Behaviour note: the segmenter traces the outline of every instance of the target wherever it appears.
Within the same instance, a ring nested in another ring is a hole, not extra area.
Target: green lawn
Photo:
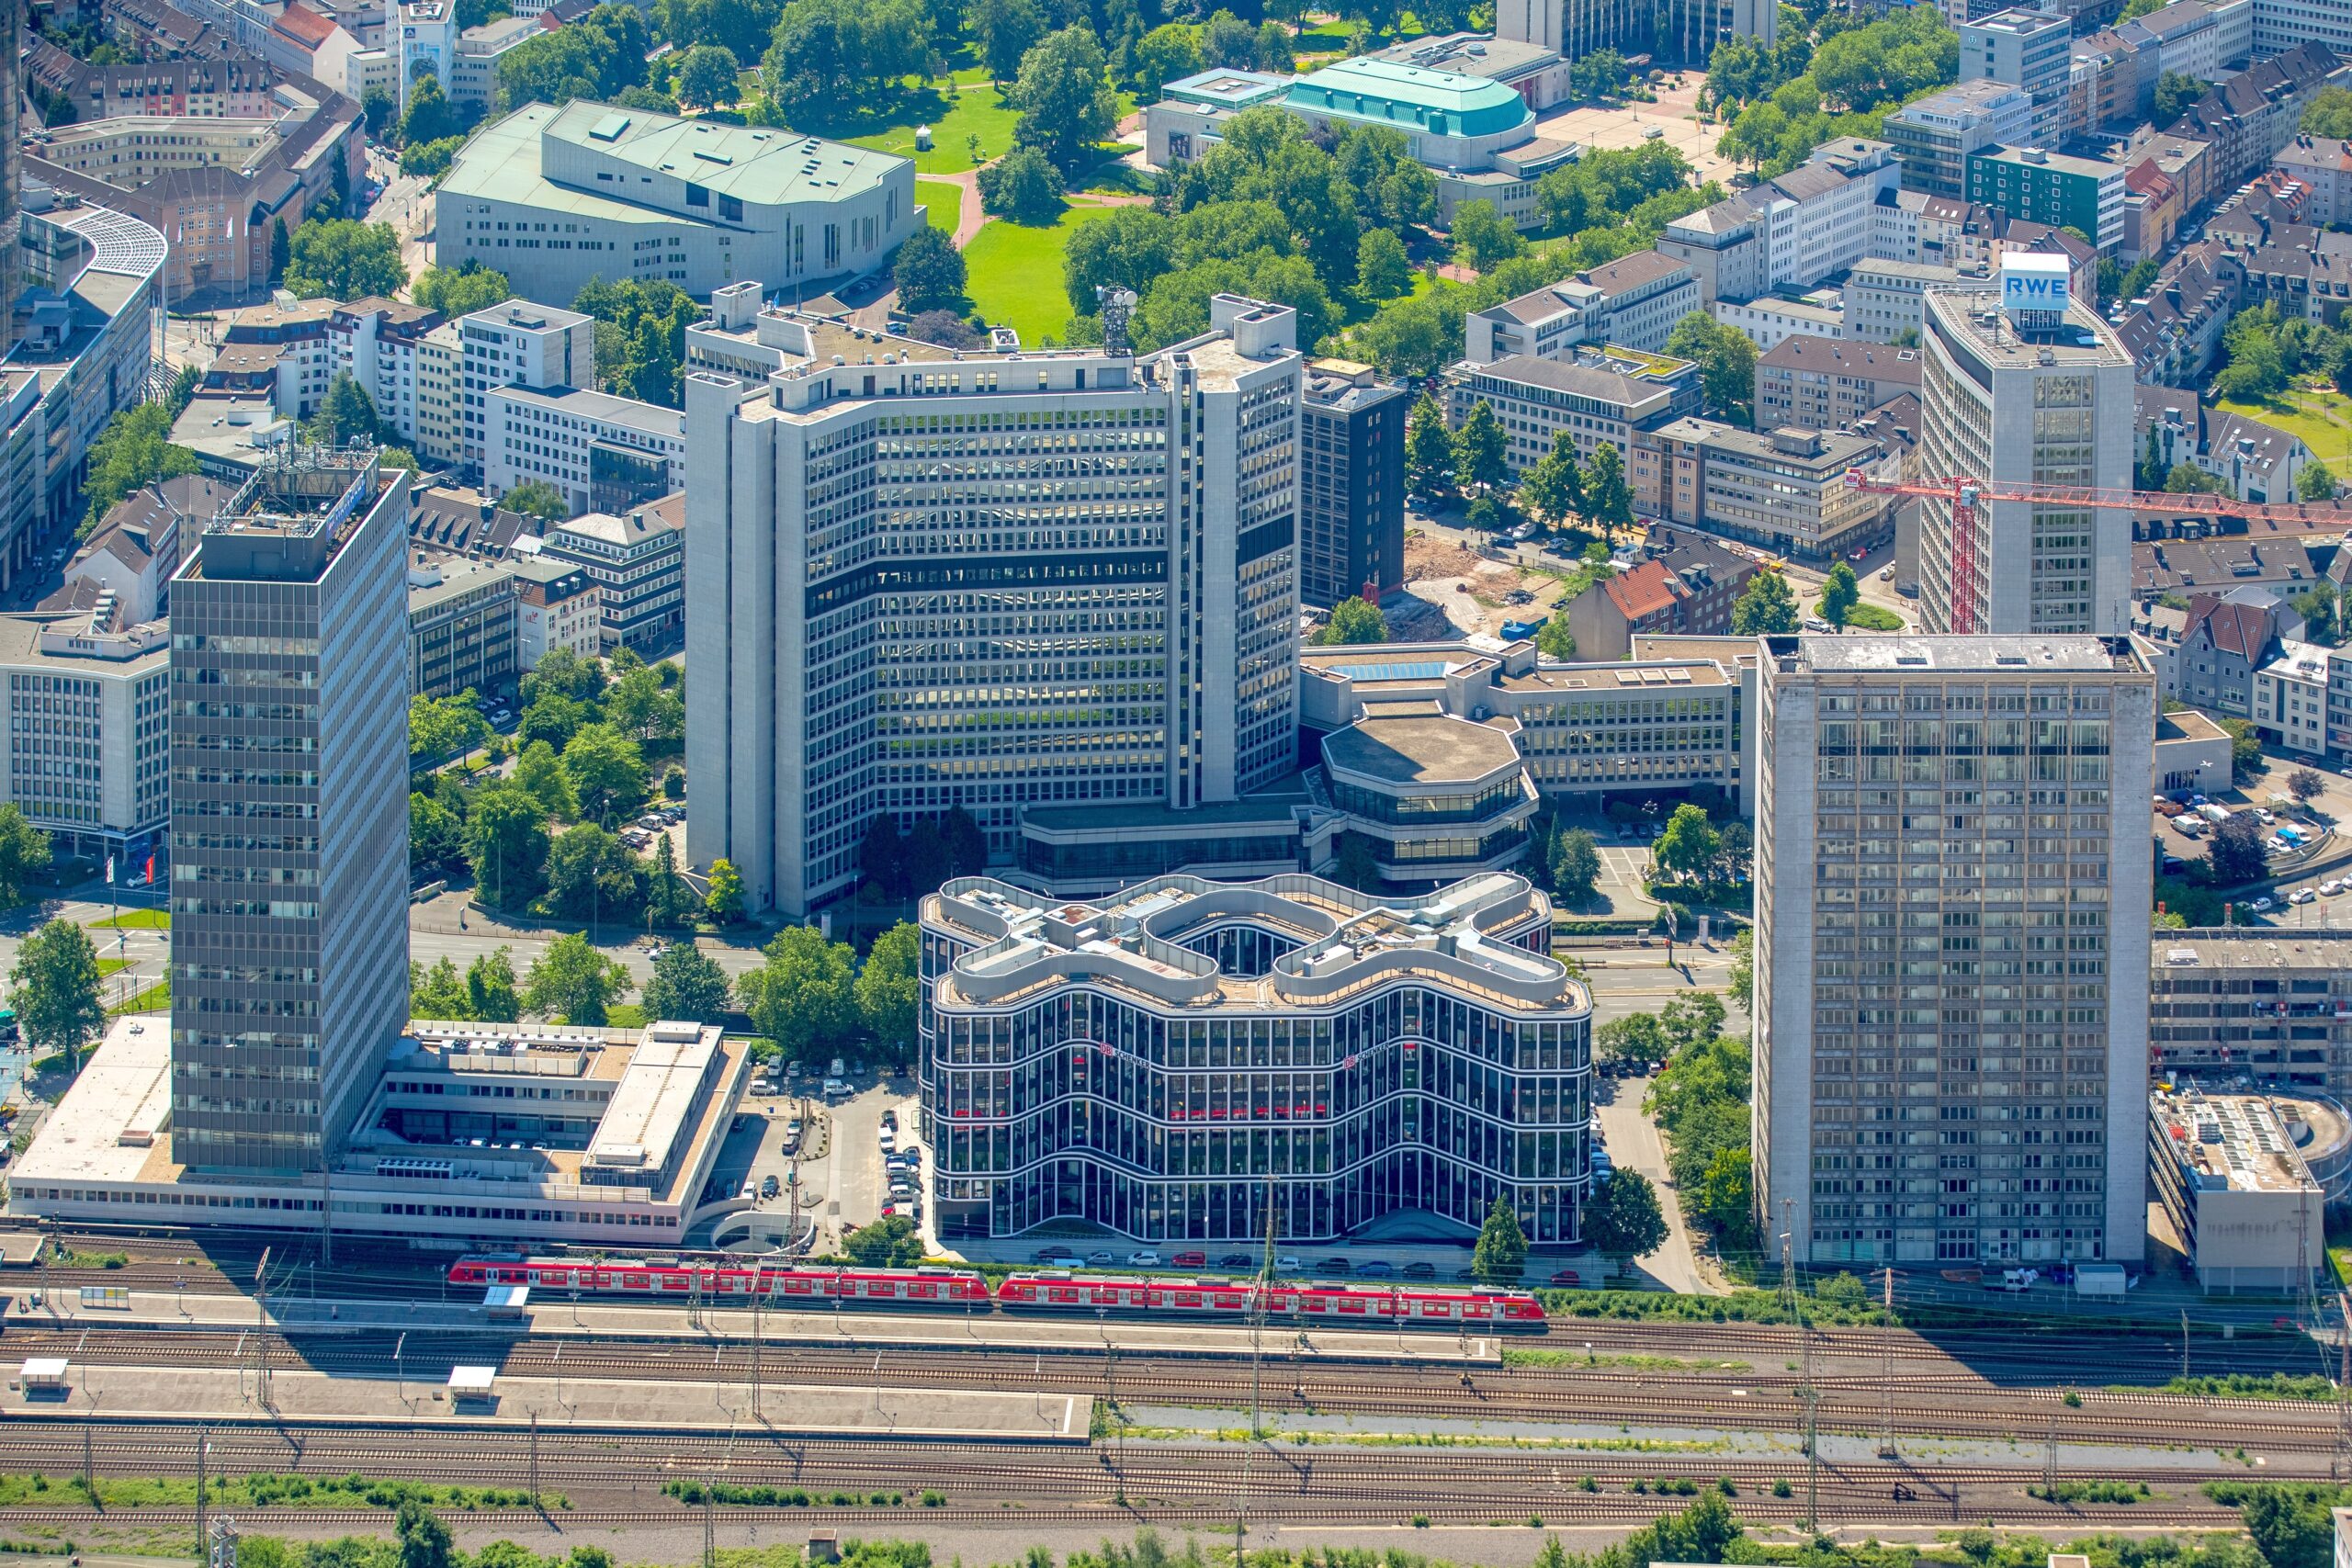
[[[998,220],[984,226],[964,252],[967,268],[967,292],[978,314],[991,323],[1011,326],[1020,333],[1024,348],[1037,347],[1046,334],[1060,334],[1072,314],[1064,290],[1062,258],[1070,231],[1113,209],[1107,207],[1069,207],[1056,226],[1034,227]]]
[[[170,993],[168,978],[157,982],[133,995],[121,1006],[109,1006],[107,1010],[109,1016],[161,1010],[168,1008]]]
[[[917,184],[918,199],[926,205],[929,225],[952,238],[960,220],[960,208],[964,194],[962,186],[952,182],[918,179]]]
[[[159,908],[136,908],[90,922],[90,929],[129,928],[133,929],[168,929],[170,923],[168,912]]]
[[[2320,461],[2334,464],[2352,458],[2352,400],[2336,391],[2296,388],[2266,403],[2234,399],[2219,401],[2217,408],[2281,429],[2301,439]]]
[[[789,116],[792,130],[912,158],[919,174],[954,174],[977,166],[967,146],[967,137],[978,136],[981,162],[1009,151],[1018,113],[1005,105],[1001,92],[987,84],[985,70],[956,72],[959,90],[952,95],[937,84],[923,84],[851,107],[831,110],[810,107]],[[934,144],[929,152],[916,150],[914,133],[918,126],[930,126]]]

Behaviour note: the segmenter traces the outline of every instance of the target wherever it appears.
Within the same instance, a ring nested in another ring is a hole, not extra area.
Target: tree
[[[417,277],[411,295],[416,304],[440,310],[452,320],[497,305],[513,296],[508,275],[482,267],[477,261],[469,261],[458,267],[437,265],[428,267]]]
[[[1654,855],[1659,865],[1679,876],[1697,876],[1708,871],[1721,852],[1721,839],[1703,808],[1687,802],[1677,807],[1655,847]]]
[[[2222,887],[2235,886],[2258,880],[2265,874],[2267,857],[2260,829],[2250,811],[2238,811],[2215,827],[2209,852],[2213,883]]]
[[[2154,123],[2165,126],[2177,118],[2184,110],[2211,92],[2211,85],[2200,78],[2166,70],[2161,75],[2154,90]]]
[[[1455,261],[1482,274],[1526,252],[1526,241],[1516,226],[1501,215],[1492,201],[1482,198],[1461,204],[1455,210],[1450,231]]]
[[[438,77],[431,73],[420,73],[410,85],[407,107],[402,115],[399,139],[404,147],[413,147],[439,141],[459,133],[460,128],[456,112],[447,99]]]
[[[946,233],[927,224],[910,234],[899,249],[893,268],[893,278],[899,294],[899,308],[910,313],[957,307],[964,301],[967,280],[966,262]]]
[[[708,107],[734,99],[741,69],[737,55],[726,46],[700,43],[685,51],[678,61],[674,75],[680,103],[695,107]]]
[[[562,750],[563,766],[576,794],[582,818],[602,821],[607,815],[624,817],[633,814],[647,796],[647,771],[638,743],[608,724],[595,723],[580,728]]]
[[[77,529],[77,538],[85,538],[114,504],[146,484],[198,472],[196,453],[168,441],[175,413],[162,402],[142,402],[115,415],[89,447],[85,491],[86,502],[85,518]]]
[[[2308,1499],[2296,1489],[2274,1485],[2252,1487],[2241,1509],[2246,1530],[2270,1568],[2329,1568],[2334,1554],[2332,1517],[2326,1503]]]
[[[1623,457],[1615,445],[1606,440],[1597,443],[1582,475],[1587,513],[1592,521],[1610,526],[1631,525],[1634,516],[1631,491],[1626,481]]]
[[[401,261],[400,237],[389,223],[364,223],[346,219],[315,220],[305,220],[291,236],[289,261],[282,281],[300,299],[326,297],[346,301],[373,295],[390,298],[407,287],[410,276]]]
[[[1797,604],[1781,573],[1758,570],[1733,605],[1732,630],[1737,636],[1782,635],[1795,632],[1801,625]]]
[[[1001,84],[1015,79],[1029,51],[1048,31],[1046,15],[1032,0],[974,0],[966,9],[965,19],[978,43],[981,59],[988,68],[992,82]]]
[[[688,939],[672,942],[657,955],[641,998],[648,1021],[689,1021],[706,1025],[720,1022],[729,1009],[729,989],[727,976],[717,962]]]
[[[1561,831],[1552,847],[1549,869],[1555,893],[1562,897],[1578,901],[1591,897],[1601,868],[1595,836],[1588,829],[1573,829]]]
[[[672,928],[690,922],[696,906],[696,898],[677,868],[673,836],[666,833],[659,836],[652,871],[648,880],[646,904],[652,923]]]
[[[445,956],[428,969],[413,961],[410,964],[411,1000],[408,1008],[413,1018],[448,1021],[471,1021],[470,1000],[464,982],[451,958]]]
[[[1360,298],[1375,304],[1406,293],[1411,286],[1411,270],[1405,246],[1395,231],[1385,227],[1367,230],[1359,241],[1357,254],[1357,288]]]
[[[398,1508],[396,1527],[399,1568],[453,1568],[452,1533],[423,1502],[412,1498],[403,1500]]]
[[[921,1262],[923,1255],[922,1237],[911,1221],[903,1216],[890,1216],[859,1227],[842,1239],[842,1253],[854,1263],[865,1268],[908,1268]]]
[[[1081,23],[1050,33],[1023,54],[1014,84],[1006,95],[1007,102],[1021,112],[1013,132],[1018,146],[1036,148],[1065,173],[1074,172],[1090,158],[1096,144],[1111,137],[1118,120],[1117,101],[1109,83],[1104,54],[1091,29]]]
[[[1317,642],[1326,646],[1384,643],[1390,639],[1390,630],[1385,615],[1378,606],[1358,595],[1343,600],[1333,607],[1330,620],[1316,637]]]
[[[898,1065],[910,1061],[916,1035],[920,986],[921,933],[917,926],[902,920],[876,936],[854,985],[857,1010],[865,1029],[884,1055]]]
[[[466,844],[478,888],[488,888],[492,904],[504,908],[522,908],[542,890],[548,849],[546,811],[530,795],[512,785],[492,784],[477,795],[466,824]]]
[[[593,821],[573,825],[552,840],[546,863],[548,906],[554,913],[568,919],[593,920],[627,916],[642,903],[642,868],[634,854],[615,836]]]
[[[1754,341],[1741,330],[1715,320],[1702,310],[1692,310],[1678,321],[1665,344],[1666,354],[1698,363],[1706,403],[1720,418],[1743,426],[1753,423],[1752,404],[1757,356]]]
[[[1517,1282],[1522,1275],[1529,1247],[1518,1217],[1498,1194],[1493,1201],[1475,1245],[1472,1264],[1473,1277],[1487,1284],[1506,1284]]]
[[[1617,1170],[1595,1193],[1585,1213],[1584,1239],[1606,1256],[1628,1260],[1657,1249],[1667,1237],[1668,1228],[1655,1188],[1647,1177],[1632,1170]]]
[[[1598,1061],[1623,1065],[1630,1064],[1643,1066],[1663,1061],[1671,1054],[1671,1044],[1657,1015],[1634,1012],[1600,1026],[1593,1032],[1593,1055]]]
[[[572,513],[570,504],[561,492],[547,480],[534,479],[516,485],[498,500],[502,508],[536,517],[546,523],[560,524],[568,521]]]
[[[45,869],[51,864],[51,848],[48,834],[28,822],[16,804],[0,804],[0,907],[12,906],[22,900],[24,882],[32,874]]]
[[[1554,611],[1538,630],[1536,639],[1539,653],[1565,662],[1576,659],[1577,648],[1567,611],[1564,606]]]
[[[1836,626],[1845,626],[1860,599],[1859,581],[1850,565],[1843,560],[1835,563],[1826,575],[1818,608],[1821,618]]]
[[[1482,399],[1476,402],[1453,437],[1454,476],[1464,489],[1498,487],[1508,482],[1507,435],[1490,403]]]
[[[737,923],[745,917],[746,890],[741,874],[730,860],[721,856],[712,862],[705,900],[705,911],[713,921],[722,926]]]
[[[854,1036],[858,1022],[852,950],[845,943],[829,942],[812,927],[796,926],[785,929],[764,948],[764,965],[742,976],[737,982],[737,995],[756,1032],[776,1043],[787,1059],[796,1059],[845,1043]]]
[[[2297,475],[2296,487],[2298,500],[2306,502],[2321,502],[2336,499],[2337,482],[2333,473],[2324,464],[2314,461],[2304,466]]]
[[[469,1019],[480,1021],[517,1021],[521,1009],[516,977],[509,951],[503,947],[477,957],[469,967],[466,977]]]
[[[1754,935],[1752,926],[1742,929],[1733,939],[1729,946],[1730,964],[1727,973],[1727,987],[1731,995],[1745,1001],[1752,996],[1753,987]]]
[[[1451,485],[1453,469],[1454,447],[1439,404],[1426,390],[1416,400],[1408,413],[1407,435],[1407,473],[1408,489],[1420,495],[1441,493]]]
[[[2286,781],[2287,789],[2297,800],[2307,803],[2320,795],[2324,790],[2324,781],[2322,775],[2309,767],[2299,767],[2290,773]]]
[[[1521,475],[1517,491],[1520,507],[1549,526],[1559,527],[1584,506],[1583,477],[1578,463],[1573,432],[1564,429],[1556,433],[1551,449]]]
[[[554,940],[528,969],[521,999],[525,1008],[543,1018],[582,1026],[603,1026],[607,1021],[609,1004],[628,995],[633,985],[625,968],[596,949],[583,933],[571,932]]]
[[[368,136],[378,140],[383,140],[391,127],[397,105],[390,92],[381,85],[371,85],[365,90],[360,103]]]
[[[560,820],[575,820],[580,815],[579,803],[571,780],[549,740],[538,739],[526,743],[511,775],[511,784],[535,800],[548,818]]]
[[[419,693],[412,697],[408,724],[410,756],[441,759],[461,755],[481,744],[492,731],[481,713],[478,695],[469,688],[456,696],[436,699]]]
[[[269,244],[269,274],[273,283],[281,282],[291,259],[290,235],[283,217],[277,216],[272,219]]]
[[[55,918],[23,940],[10,976],[7,1001],[15,1011],[24,1042],[37,1053],[54,1051],[66,1053],[68,1068],[78,1073],[82,1050],[104,1029],[105,1018],[96,952],[88,933],[74,921]]]
[[[959,805],[944,813],[938,821],[939,856],[936,863],[944,867],[945,880],[977,874],[985,868],[989,852],[985,834],[970,813]]]
[[[2306,134],[2334,140],[2352,139],[2352,91],[2339,86],[2328,86],[2321,89],[2303,110],[2299,129]]]
[[[980,171],[977,177],[983,210],[1030,225],[1048,225],[1057,220],[1063,208],[1064,181],[1051,161],[1034,146],[1017,148]]]
[[[409,855],[413,879],[420,883],[437,875],[443,875],[464,864],[464,826],[455,813],[432,796],[412,792],[409,811]]]
[[[348,371],[337,371],[333,377],[305,433],[312,443],[339,447],[352,443],[371,444],[377,439],[379,424],[372,400]]]
[[[1110,209],[1103,216],[1071,231],[1064,255],[1064,288],[1071,310],[1080,315],[1092,315],[1099,308],[1098,288],[1125,288],[1140,296],[1172,267],[1177,226],[1169,217],[1148,207],[1129,206]]]
[[[2178,494],[2222,494],[2227,491],[2228,486],[2220,477],[2210,473],[2188,462],[2177,462],[2168,473],[2163,489],[2167,492]]]
[[[2216,722],[2232,739],[2232,766],[2233,782],[2244,783],[2261,769],[2262,760],[2260,743],[2249,720],[2223,717]]]

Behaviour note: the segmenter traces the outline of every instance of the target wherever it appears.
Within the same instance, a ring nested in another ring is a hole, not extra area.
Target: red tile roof
[[[1679,579],[1661,562],[1651,558],[1608,579],[1602,588],[1627,620],[1636,622],[1671,609],[1684,592]]]
[[[277,28],[313,50],[327,41],[337,27],[335,23],[295,1],[287,5],[276,24]]]

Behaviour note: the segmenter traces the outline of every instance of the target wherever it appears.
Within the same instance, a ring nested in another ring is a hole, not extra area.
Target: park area
[[[2331,388],[2308,386],[2290,389],[2267,400],[2225,398],[2215,404],[2218,409],[2278,428],[2302,440],[2318,460],[2332,467],[2352,459],[2352,399]]]

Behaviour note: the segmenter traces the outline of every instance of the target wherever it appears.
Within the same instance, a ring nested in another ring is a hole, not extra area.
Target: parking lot
[[[917,1097],[911,1078],[848,1076],[848,1096],[830,1105],[821,1091],[823,1075],[801,1075],[775,1082],[775,1094],[747,1092],[705,1190],[704,1202],[734,1199],[744,1206],[696,1225],[691,1241],[755,1251],[789,1243],[796,1210],[814,1254],[836,1252],[847,1233],[878,1220],[895,1199],[913,1199],[923,1188],[914,1172],[903,1173],[896,1190],[885,1168],[880,1133],[887,1114],[895,1120],[894,1148],[920,1150]],[[921,1223],[920,1206],[910,1202],[904,1211]]]

